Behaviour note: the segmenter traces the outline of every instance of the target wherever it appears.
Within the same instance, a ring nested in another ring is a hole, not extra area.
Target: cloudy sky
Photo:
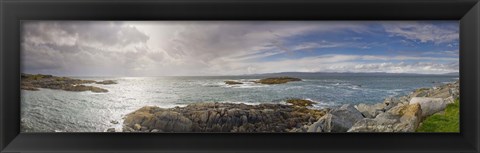
[[[386,22],[370,21],[366,22],[354,21],[147,21],[129,21],[125,22],[97,21],[27,21],[22,23],[22,71],[26,73],[37,73],[70,76],[170,76],[237,75],[282,72],[374,72],[440,74],[459,71],[459,26],[457,21],[392,21]]]

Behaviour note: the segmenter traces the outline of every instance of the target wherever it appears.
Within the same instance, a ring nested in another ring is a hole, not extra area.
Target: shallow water
[[[122,78],[82,77],[73,78],[96,80],[116,80],[118,84],[107,85],[91,84],[91,85],[110,90],[106,93],[72,92],[59,90],[41,89],[37,91],[31,91],[21,90],[21,132],[103,132],[108,128],[114,127],[121,131],[122,118],[128,113],[147,105],[165,107],[184,106],[191,103],[200,102],[224,102],[253,104],[268,103],[285,103],[284,100],[288,98],[298,98],[307,99],[317,102],[315,108],[332,107],[344,104],[373,103],[382,102],[386,97],[405,95],[417,88],[435,86],[450,82],[456,81],[459,77],[449,76],[343,76],[325,76],[320,75],[316,76],[297,76],[305,81],[274,85],[266,85],[256,84],[250,81],[266,77],[254,76],[188,77],[126,77]],[[225,85],[225,80],[235,80],[245,83],[238,85]],[[112,124],[111,121],[118,121],[120,124]]]

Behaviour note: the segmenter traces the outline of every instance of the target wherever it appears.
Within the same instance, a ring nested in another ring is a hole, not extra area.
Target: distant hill
[[[442,75],[448,75],[451,76],[449,75],[454,76],[459,76],[460,75],[459,72],[454,72],[450,73],[446,73]]]
[[[426,74],[406,73],[395,73],[375,72],[367,73],[361,72],[355,73],[357,72],[280,72],[278,73],[272,73],[254,74],[251,76],[316,76],[320,75],[325,76],[430,76],[434,75],[445,76],[445,75],[452,76],[459,76],[459,72],[440,74]]]

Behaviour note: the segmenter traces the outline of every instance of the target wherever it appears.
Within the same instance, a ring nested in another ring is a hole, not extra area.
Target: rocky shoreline
[[[29,74],[21,73],[21,89],[24,90],[36,91],[40,88],[44,88],[58,90],[73,91],[77,92],[84,91],[89,91],[97,93],[109,92],[107,91],[109,90],[93,86],[88,86],[83,84],[92,84],[92,83],[108,85],[109,84],[116,84],[116,82],[112,80],[106,80],[98,82],[93,80],[85,80],[75,79],[67,77],[59,77],[50,75],[36,74]]]
[[[431,88],[426,88],[418,89],[405,96],[386,98],[383,102],[375,104],[363,104],[353,105],[347,104],[336,108],[314,109],[310,107],[313,102],[307,100],[295,99],[287,100],[287,104],[266,104],[254,105],[223,103],[197,103],[188,105],[184,107],[178,107],[166,109],[153,106],[146,106],[126,115],[123,124],[123,132],[414,132],[425,118],[433,114],[443,111],[447,105],[454,102],[459,96],[459,81],[454,82]],[[109,129],[109,133],[115,130]]]

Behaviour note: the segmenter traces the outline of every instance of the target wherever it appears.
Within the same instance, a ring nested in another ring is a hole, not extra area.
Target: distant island
[[[320,75],[329,76],[329,75],[334,76],[340,75],[359,76],[373,76],[371,75],[380,76],[433,76],[437,75],[442,76],[459,76],[459,72],[455,72],[439,74],[430,74],[410,73],[396,73],[376,72],[280,72],[276,73],[269,73],[253,74],[249,74],[247,75],[256,76],[271,76],[275,77],[282,76],[316,76]]]
[[[92,83],[108,85],[109,84],[116,84],[116,82],[112,80],[106,80],[98,82],[93,80],[85,80],[75,79],[67,77],[59,77],[51,75],[37,74],[31,74],[21,73],[21,89],[35,91],[40,89],[37,88],[43,88],[59,90],[72,91],[89,91],[97,93],[108,92],[108,90],[99,87],[84,85],[85,84],[92,84]]]

